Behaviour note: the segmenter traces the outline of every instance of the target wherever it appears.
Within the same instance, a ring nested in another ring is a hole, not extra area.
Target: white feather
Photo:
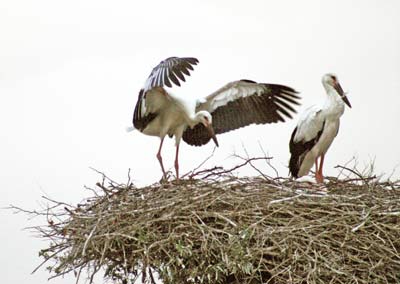
[[[210,95],[205,98],[208,106],[207,111],[212,112],[219,107],[227,104],[232,101],[245,97],[256,94],[260,94],[266,91],[266,87],[260,84],[255,83],[251,83],[244,81],[235,81],[227,84]]]
[[[324,119],[322,110],[321,106],[313,105],[305,110],[300,117],[297,125],[297,129],[296,134],[294,138],[295,143],[302,141],[307,142],[315,138],[322,129],[324,124]]]

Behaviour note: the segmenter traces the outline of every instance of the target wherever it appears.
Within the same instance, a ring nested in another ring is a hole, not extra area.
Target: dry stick
[[[336,165],[335,168],[340,168],[348,171],[359,177],[361,180],[365,180],[365,178],[360,174],[354,170],[344,166],[338,165]]]
[[[347,167],[347,165],[354,161],[355,165],[353,166],[356,167],[357,163],[357,161],[355,157],[352,157],[352,158],[344,163],[344,167]],[[341,169],[338,174],[337,177],[338,180],[339,178],[342,174],[344,170],[345,169]],[[347,175],[346,177],[348,177]]]
[[[57,255],[61,252],[65,250],[68,247],[64,247],[56,251],[52,254],[50,256],[46,257],[46,259],[39,264],[31,273],[32,274],[36,272],[41,266],[51,259]]]
[[[272,158],[271,156],[271,159],[266,159],[266,162],[269,167],[272,168],[276,175],[276,177],[279,177],[279,173],[277,169],[273,166],[271,162]],[[259,141],[259,146],[265,158],[266,156],[267,158],[267,155],[263,147]]]
[[[190,176],[191,179],[195,177],[196,176],[198,176],[205,173],[214,172],[214,171],[223,169],[224,168],[220,166],[216,166],[214,167],[209,169],[201,170],[197,172],[195,172],[192,174]]]
[[[123,187],[123,184],[120,184],[110,178],[102,172],[95,169],[91,167],[88,167],[92,170],[99,174],[103,177],[102,185],[104,185],[104,182],[107,180],[108,181],[110,186],[112,189],[118,186]]]
[[[229,173],[231,173],[236,170],[248,164],[252,161],[260,160],[264,160],[264,158],[252,158],[248,159],[244,162],[243,163],[233,167],[227,170],[222,170],[218,172],[213,172],[213,171],[207,175],[206,175],[202,178],[206,179],[214,175],[223,175]],[[219,169],[223,169],[221,166]]]
[[[79,282],[80,277],[81,273],[82,269],[83,271],[84,266],[81,266],[79,270],[76,278],[76,282],[74,283],[78,284]]]
[[[82,254],[83,258],[86,254],[86,250],[87,246],[95,231],[98,225],[102,219],[101,217],[100,217],[95,225],[88,236],[84,244],[82,252]]]
[[[69,204],[62,202],[56,201],[46,196],[41,196],[43,199],[48,201],[54,204],[52,207],[46,207],[49,208],[58,208],[56,207],[63,206],[70,207],[71,209],[75,209],[75,207]]]
[[[214,147],[210,155],[203,160],[199,165],[192,170],[183,175],[181,178],[183,178],[190,174],[190,173],[192,174],[188,177],[192,178],[193,173],[195,172],[201,167],[210,159],[212,158],[216,149],[216,147]]]
[[[271,178],[266,175],[249,161],[249,165],[260,174],[263,178],[269,180],[267,179]],[[244,150],[247,157],[246,158],[239,156],[241,155],[233,154],[233,156],[242,160],[246,161],[250,160],[248,153],[246,149],[242,149]],[[264,155],[264,157],[255,158],[255,159],[260,160],[266,160],[268,161],[272,159],[272,157],[268,157]]]

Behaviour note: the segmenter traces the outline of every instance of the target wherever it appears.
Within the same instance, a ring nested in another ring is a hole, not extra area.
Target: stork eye
[[[205,121],[207,121],[208,123],[208,120],[209,122],[208,117],[204,116]]]
[[[331,77],[334,81],[338,80],[336,78],[336,76],[332,75]]]

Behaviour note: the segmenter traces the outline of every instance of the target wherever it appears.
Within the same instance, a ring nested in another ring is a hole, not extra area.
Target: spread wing
[[[193,70],[193,65],[197,65],[199,61],[195,58],[189,57],[183,58],[175,57],[171,57],[162,61],[155,67],[153,69],[145,84],[144,91],[145,92],[155,87],[164,87],[162,86],[172,87],[172,83],[180,87],[180,80],[185,82],[185,75],[190,76],[190,70]]]
[[[229,83],[207,97],[197,106],[196,111],[204,110],[209,111],[212,115],[212,124],[216,134],[224,133],[232,130],[252,124],[263,124],[281,122],[285,122],[285,117],[292,118],[292,114],[296,112],[294,106],[299,105],[297,93],[293,88],[284,85],[272,84],[258,83],[248,80],[241,80]],[[201,124],[197,124],[194,128],[187,128],[183,135],[183,140],[189,144],[197,146],[205,144],[211,139],[210,135],[206,128]]]
[[[171,81],[176,85],[180,86],[180,80],[185,81],[185,75],[190,76],[190,70],[193,70],[193,65],[197,65],[199,61],[195,58],[187,57],[185,58],[171,57],[162,61],[155,67],[153,69],[145,84],[144,88],[141,89],[139,93],[133,116],[133,126],[143,132],[144,129],[171,100],[168,93],[162,88],[165,86],[172,87]]]

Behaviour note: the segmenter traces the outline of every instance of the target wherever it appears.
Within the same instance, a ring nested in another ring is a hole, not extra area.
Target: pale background
[[[337,175],[339,171],[333,167],[357,157],[361,168],[374,160],[377,173],[398,174],[396,168],[400,162],[399,132],[400,82],[400,0],[373,1],[170,1],[43,1],[3,0],[0,4],[0,169],[1,208],[11,204],[33,209],[38,208],[41,195],[46,194],[54,199],[75,203],[89,195],[83,185],[92,186],[101,178],[88,167],[94,167],[120,182],[126,181],[129,167],[137,185],[154,183],[162,176],[155,155],[160,140],[137,132],[125,133],[125,127],[131,125],[132,114],[138,92],[153,67],[168,56],[195,56],[201,61],[184,87],[191,98],[205,96],[229,81],[243,78],[289,85],[301,92],[303,108],[324,98],[321,77],[326,72],[336,73],[354,108],[345,111],[338,137],[327,155],[325,168],[328,175]],[[15,215],[6,210],[0,210],[0,260],[1,282],[9,284],[46,284],[48,275],[43,269],[33,275],[29,274],[39,262],[38,250],[47,244],[21,229],[41,221],[28,219],[23,215]],[[242,146],[253,156],[262,155],[259,144],[274,158],[273,162],[283,176],[287,176],[288,142],[295,123],[294,119],[284,124],[250,127],[219,136],[220,146],[209,166],[234,164],[228,156],[234,152],[243,153]],[[181,172],[189,171],[214,149],[211,143],[200,149],[183,144],[181,148]],[[169,139],[164,148],[164,160],[167,168],[173,168],[174,141]],[[73,283],[72,276],[51,283]],[[273,175],[271,169],[264,167],[267,173]]]

